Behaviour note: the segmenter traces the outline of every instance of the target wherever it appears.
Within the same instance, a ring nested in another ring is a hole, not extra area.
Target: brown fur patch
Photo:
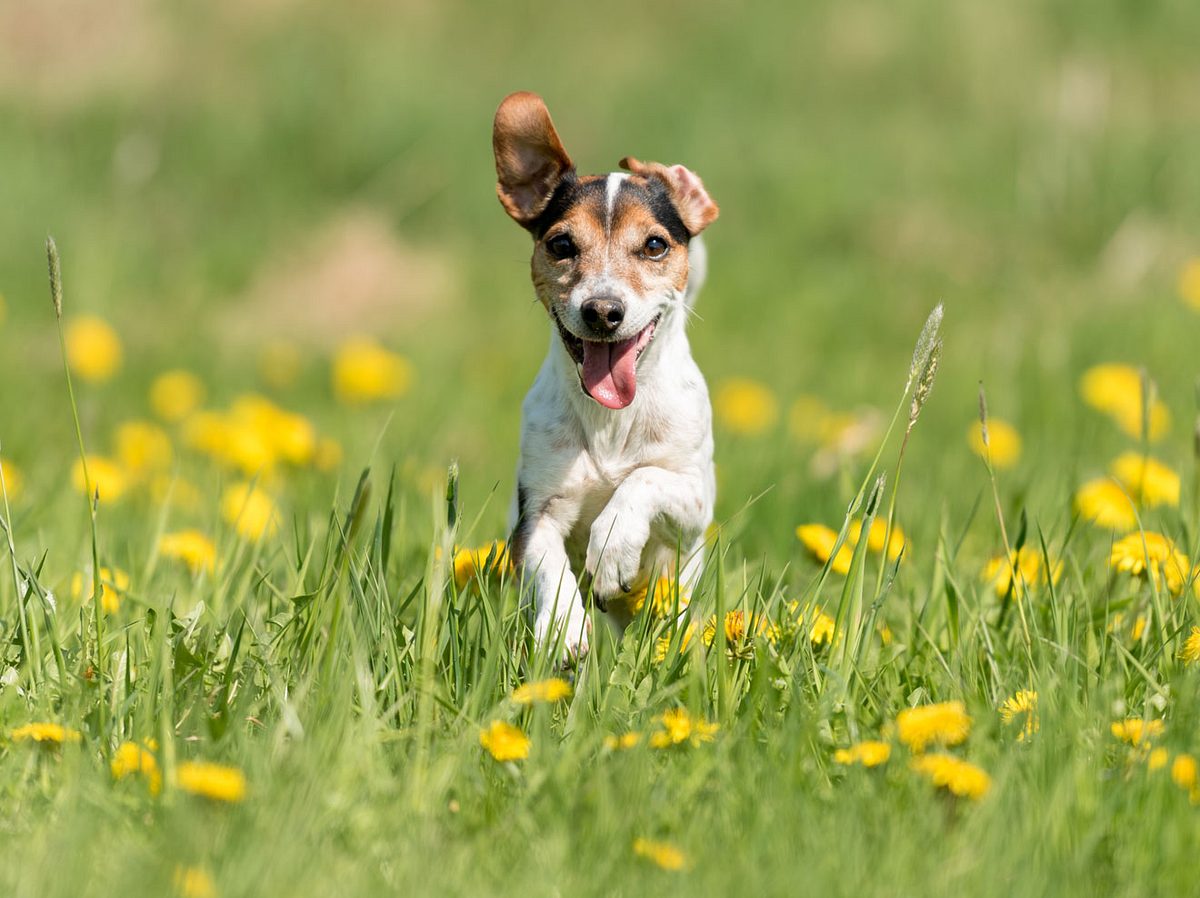
[[[573,163],[564,148],[542,99],[534,93],[516,92],[505,98],[497,109],[493,129],[493,147],[498,178],[497,193],[502,204],[511,217],[523,225],[529,224],[546,208],[556,188],[573,169]]]
[[[673,202],[689,232],[695,237],[718,217],[719,208],[707,193],[700,178],[683,165],[666,166],[656,162],[644,162],[630,156],[620,160],[620,166],[638,175],[659,179],[667,188]]]

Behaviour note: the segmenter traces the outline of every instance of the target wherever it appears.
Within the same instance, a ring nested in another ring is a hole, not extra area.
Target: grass
[[[155,7],[137,66],[81,52],[63,19],[38,62],[18,78],[0,65],[0,167],[14,194],[0,214],[0,456],[6,461],[0,601],[0,894],[177,894],[243,894],[781,892],[853,894],[1192,894],[1200,835],[1189,794],[1109,729],[1125,717],[1165,721],[1155,747],[1197,755],[1200,670],[1179,657],[1197,617],[1197,598],[1109,568],[1113,534],[1076,515],[1071,496],[1122,450],[1150,451],[1183,475],[1179,504],[1139,508],[1141,524],[1198,558],[1194,312],[1177,298],[1178,273],[1195,250],[1200,111],[1194,103],[1196,10],[1185,2],[974,5],[927,1],[908,5],[815,3],[768,10],[668,4],[654,22],[632,5],[582,21],[568,8],[417,7]],[[562,703],[515,706],[512,689],[553,672],[534,652],[510,575],[457,585],[447,563],[454,548],[501,538],[517,443],[517,406],[544,350],[545,328],[527,283],[525,241],[494,203],[487,131],[494,104],[516,87],[542,91],[580,168],[603,171],[625,153],[692,164],[723,208],[709,235],[712,273],[690,335],[710,385],[753,377],[778,409],[747,432],[718,421],[719,531],[691,611],[699,630],[712,615],[741,610],[752,638],[716,626],[712,647],[643,613],[621,639],[599,638]],[[257,390],[342,444],[343,461],[329,469],[280,463],[243,471],[187,447],[186,426],[163,423],[173,451],[166,475],[200,493],[193,505],[136,484],[120,500],[89,503],[71,483],[76,421],[88,454],[111,454],[121,422],[151,417],[146,390],[166,367],[196,371],[215,410]],[[980,801],[953,797],[913,771],[893,724],[904,707],[960,700],[973,720],[967,742],[947,750],[987,771],[992,788]],[[1078,398],[1080,373],[1109,360],[1146,367],[1174,421],[1164,440],[1146,448]],[[111,379],[64,381],[40,248],[48,229],[61,246],[64,322],[96,312],[117,326],[125,361]],[[328,364],[342,338],[364,329],[406,355],[416,374],[402,398],[362,406],[338,401]],[[864,514],[902,528],[908,542],[898,563],[858,546],[845,576],[812,561],[793,535],[797,523],[842,524]],[[830,452],[829,432],[796,433],[788,412],[802,396],[895,427],[852,452]],[[1025,446],[1015,467],[983,463],[966,445],[983,384],[989,417],[1015,423]],[[936,303],[945,302],[937,379],[909,433],[912,344]],[[250,539],[220,506],[227,487],[248,478],[279,501],[278,531]],[[606,736],[655,732],[671,708],[720,725],[711,742],[612,751]],[[237,767],[247,778],[244,801],[210,801],[177,788],[179,766],[197,759]],[[216,567],[197,573],[156,551],[163,534],[196,527],[215,541]],[[109,764],[122,742],[151,742],[165,788],[154,796],[141,776],[114,781]],[[517,724],[532,740],[528,759],[498,763],[478,740],[493,719]],[[979,573],[1008,548],[1062,571],[1051,583],[1019,566],[1002,596]],[[874,770],[837,765],[834,750],[875,737],[893,745],[889,762]],[[997,708],[1020,689],[1037,691],[1039,729],[1024,740]],[[31,721],[57,721],[82,733],[56,750],[11,737]],[[297,352],[295,376],[285,382],[260,369],[260,352],[281,337]],[[666,841],[685,855],[683,871],[664,870],[632,851],[636,839]],[[87,598],[106,568],[129,574],[114,613]],[[299,295],[313,282],[335,295],[339,317],[312,318]],[[836,620],[833,640],[812,641],[813,605]],[[378,289],[347,274],[371,269],[404,288]],[[99,60],[82,76],[66,59]]]

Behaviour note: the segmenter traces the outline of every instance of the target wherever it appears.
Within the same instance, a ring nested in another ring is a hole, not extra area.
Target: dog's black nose
[[[581,313],[584,321],[593,332],[602,336],[610,335],[619,327],[623,320],[625,312],[625,306],[621,300],[609,298],[593,298],[584,301],[581,307]]]

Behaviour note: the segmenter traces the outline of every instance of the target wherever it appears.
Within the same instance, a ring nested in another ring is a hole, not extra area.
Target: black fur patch
[[[514,567],[519,567],[523,562],[523,557],[528,537],[528,532],[533,522],[528,510],[528,495],[526,489],[518,483],[517,494],[517,518],[509,540],[509,553]]]
[[[650,178],[646,186],[639,185],[635,187],[628,181],[623,182],[622,189],[636,189],[642,196],[647,207],[658,222],[676,242],[687,246],[691,237],[669,195],[666,187],[656,178]]]
[[[604,180],[592,181],[580,181],[572,170],[564,178],[555,189],[545,210],[525,226],[536,240],[540,240],[551,227],[562,218],[570,208],[595,193],[603,194],[605,184]]]

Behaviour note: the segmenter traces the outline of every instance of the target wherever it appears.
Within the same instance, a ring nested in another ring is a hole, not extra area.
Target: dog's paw
[[[650,535],[649,522],[633,515],[618,516],[609,505],[596,519],[591,529],[585,564],[585,571],[594,596],[603,605],[612,598],[628,594],[638,582],[642,555]]]
[[[541,652],[557,652],[556,662],[560,667],[567,668],[572,667],[585,657],[590,646],[591,621],[584,609],[577,603],[567,613],[556,616],[547,611],[536,616],[534,622],[534,633],[536,645]]]

